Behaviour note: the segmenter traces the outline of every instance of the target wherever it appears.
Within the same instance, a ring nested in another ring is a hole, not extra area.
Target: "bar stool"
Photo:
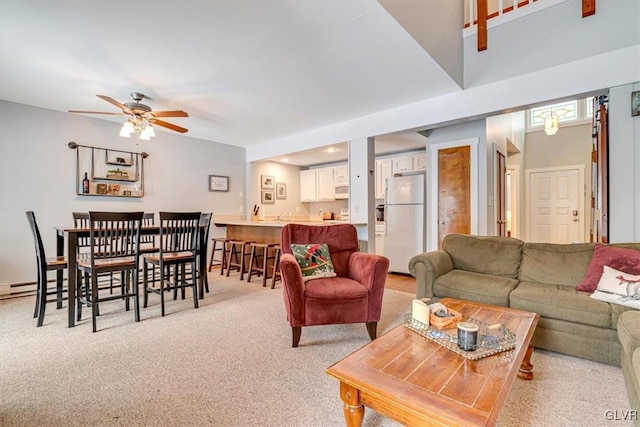
[[[227,242],[229,248],[227,262],[226,275],[228,278],[232,269],[240,272],[240,280],[244,280],[244,274],[246,271],[246,261],[245,256],[251,254],[247,251],[250,243],[254,243],[254,241],[231,240]]]
[[[247,282],[249,283],[253,274],[257,274],[258,276],[262,276],[262,286],[265,287],[267,279],[268,265],[269,260],[275,259],[275,253],[273,256],[269,256],[270,249],[274,247],[276,244],[262,243],[250,243],[250,253]],[[262,263],[259,262],[258,258],[262,258]],[[262,249],[261,253],[257,249]]]
[[[207,271],[211,272],[212,267],[218,265],[220,266],[220,276],[224,273],[226,267],[228,251],[228,243],[231,239],[223,238],[212,238],[213,243],[209,266]],[[214,257],[217,250],[222,252],[220,260],[215,260]],[[220,244],[220,247],[217,245]]]
[[[279,280],[281,281],[281,274],[279,268],[279,264],[281,253],[281,247],[278,243],[274,247],[274,263],[272,276],[272,280],[271,289],[275,288],[276,281]]]

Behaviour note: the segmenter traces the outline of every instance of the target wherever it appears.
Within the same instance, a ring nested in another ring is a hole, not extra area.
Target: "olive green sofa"
[[[621,365],[623,372],[630,405],[631,409],[636,411],[635,426],[640,426],[640,311],[634,310],[630,310],[619,316],[617,328],[620,342],[622,347],[621,358]]]
[[[429,297],[435,302],[445,297],[449,297],[514,308],[537,313],[541,316],[532,341],[536,347],[618,366],[621,364],[621,344],[616,330],[620,314],[632,309],[590,298],[590,294],[576,290],[576,286],[584,276],[593,254],[594,243],[560,245],[560,244],[526,243],[516,238],[462,235],[449,235],[443,241],[442,250],[419,254],[411,259],[409,265],[410,272],[417,280],[417,298]],[[640,250],[640,243],[615,245]]]

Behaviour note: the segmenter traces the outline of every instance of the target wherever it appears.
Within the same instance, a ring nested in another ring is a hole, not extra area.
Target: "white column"
[[[367,241],[367,251],[370,253],[375,253],[375,170],[374,143],[374,138],[370,137],[352,139],[349,143],[349,199],[350,221],[355,224],[363,224],[356,226],[358,230],[359,239]]]

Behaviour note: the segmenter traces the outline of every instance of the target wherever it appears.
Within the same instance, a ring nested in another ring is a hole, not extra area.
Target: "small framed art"
[[[276,199],[286,199],[286,183],[277,182],[276,185]]]
[[[275,180],[274,176],[265,175],[261,175],[261,189],[275,190]]]
[[[275,194],[273,190],[262,190],[261,193],[261,203],[264,204],[274,204],[275,202]]]
[[[227,176],[209,175],[209,191],[228,192],[229,190],[229,177]]]

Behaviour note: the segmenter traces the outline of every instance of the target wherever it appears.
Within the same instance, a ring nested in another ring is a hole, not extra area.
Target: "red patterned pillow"
[[[594,248],[594,253],[591,261],[583,278],[576,288],[578,290],[592,293],[596,290],[598,283],[603,273],[603,267],[606,265],[614,269],[619,270],[625,273],[636,275],[640,275],[640,251],[633,249],[609,246],[601,244],[596,244]]]

